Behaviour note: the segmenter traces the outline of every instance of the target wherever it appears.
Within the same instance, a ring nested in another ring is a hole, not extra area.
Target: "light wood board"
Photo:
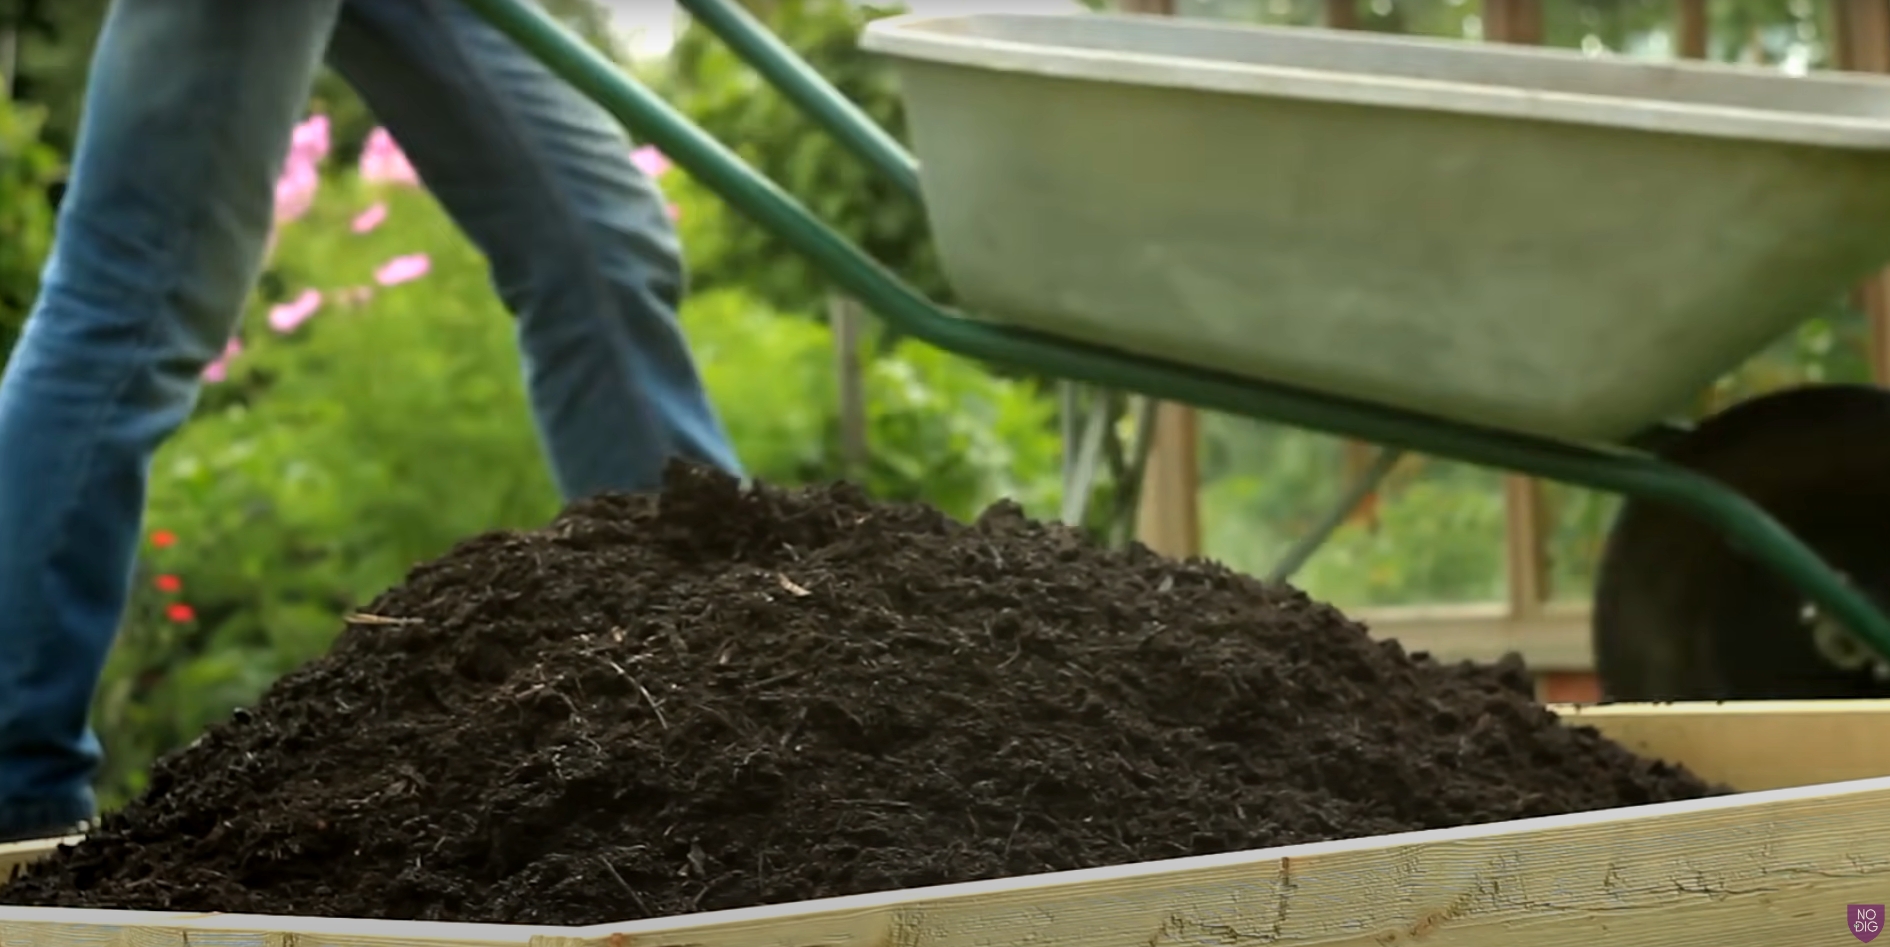
[[[1591,726],[1640,755],[1681,762],[1703,778],[1749,791],[1890,776],[1890,700],[1854,700],[1850,701],[1763,701],[1553,706],[1567,724]]]
[[[75,844],[82,836],[72,836],[64,838],[7,843],[0,843],[0,880],[11,879],[19,869],[52,853],[62,844]]]
[[[903,947],[1150,947],[1287,944],[1305,947],[1514,947],[1724,947],[1729,944],[1837,944],[1853,942],[1844,927],[1845,904],[1882,902],[1890,887],[1890,777],[1618,810],[1114,867],[586,928],[543,928],[0,907],[0,945],[7,947],[431,947],[448,944],[512,947]],[[1884,750],[1882,743],[1819,741],[1806,734],[1836,728],[1863,742],[1890,702],[1812,702],[1751,705],[1668,705],[1561,708],[1569,721],[1642,737],[1705,773],[1714,765],[1743,766],[1750,779],[1794,779],[1725,754],[1725,742],[1762,742],[1751,734],[1796,729],[1798,738],[1772,741],[1778,752],[1795,751],[1800,764],[1840,769],[1819,753],[1850,757]]]
[[[1397,640],[1406,653],[1426,652],[1440,662],[1470,661],[1492,664],[1512,652],[1520,655],[1531,672],[1580,672],[1593,670],[1589,607],[1581,603],[1545,603],[1527,615],[1515,614],[1503,603],[1442,606],[1400,606],[1354,610],[1348,613],[1367,627],[1374,638]]]

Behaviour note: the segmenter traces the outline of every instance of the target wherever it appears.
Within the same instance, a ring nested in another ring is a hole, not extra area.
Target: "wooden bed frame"
[[[617,924],[570,928],[0,907],[0,947],[904,947],[1154,947],[1289,944],[1305,947],[1595,947],[1602,944],[1641,947],[1806,947],[1854,943],[1846,922],[1847,904],[1890,902],[1890,700],[1556,707],[1570,724],[1592,726],[1641,753],[1685,763],[1706,778],[1747,790],[1729,797],[998,880]],[[0,870],[13,870],[53,851],[61,839],[0,846]]]

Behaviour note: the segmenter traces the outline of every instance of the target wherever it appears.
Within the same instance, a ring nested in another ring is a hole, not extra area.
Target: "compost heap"
[[[675,466],[661,499],[616,497],[577,503],[542,531],[483,535],[424,565],[354,618],[327,656],[280,680],[261,701],[155,766],[149,790],[83,841],[0,892],[0,903],[475,921],[583,924],[1700,797],[1714,791],[1682,769],[1638,758],[1586,729],[1566,728],[1532,699],[1520,666],[1445,666],[1374,641],[1334,609],[1209,563],[1103,550],[1000,504],[968,527],[924,506],[873,503],[852,487],[745,491],[722,475]]]

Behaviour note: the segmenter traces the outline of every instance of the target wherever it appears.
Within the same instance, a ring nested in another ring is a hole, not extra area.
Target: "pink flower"
[[[426,253],[417,253],[392,258],[375,271],[375,281],[383,286],[391,286],[410,281],[425,275],[430,269],[430,259]]]
[[[330,150],[330,125],[327,116],[315,114],[295,127],[288,155],[275,187],[275,218],[278,225],[296,220],[307,212],[319,187],[319,166]]]
[[[323,300],[322,293],[310,287],[293,300],[272,307],[268,315],[269,324],[276,332],[286,334],[291,332],[308,319],[320,308]]]
[[[227,344],[223,353],[205,367],[201,376],[203,381],[209,383],[219,383],[226,380],[230,361],[242,352],[242,345],[239,339],[232,338]]]
[[[676,221],[680,219],[680,209],[678,205],[671,203],[666,206],[666,211],[668,218],[672,221]]]
[[[312,205],[315,194],[319,187],[319,174],[314,162],[292,156],[275,185],[275,222],[279,225],[294,221],[304,215]]]
[[[674,166],[671,161],[659,150],[653,146],[646,145],[633,150],[630,156],[634,165],[645,174],[652,178],[660,178]]]
[[[293,132],[290,152],[292,157],[300,159],[308,163],[319,163],[329,152],[331,145],[329,118],[317,113],[296,126]]]
[[[418,184],[418,176],[401,149],[385,128],[377,127],[369,135],[364,144],[359,163],[359,172],[362,178],[371,183]]]
[[[351,231],[356,234],[365,234],[375,229],[386,219],[388,212],[385,202],[377,202],[358,214],[351,223]]]

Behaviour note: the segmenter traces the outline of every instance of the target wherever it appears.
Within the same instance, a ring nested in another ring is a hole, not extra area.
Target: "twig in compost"
[[[760,689],[776,684],[788,682],[800,678],[801,672],[797,670],[777,674],[759,681],[752,685],[752,689]]]
[[[639,681],[620,665],[611,659],[605,658],[605,662],[632,684],[635,689],[639,692],[651,708],[661,728],[666,731],[670,728],[657,702],[651,694]]]
[[[1018,796],[1019,807],[1017,811],[1014,823],[1003,845],[1002,854],[1008,856],[1015,838],[1025,821],[1027,813],[1023,805],[1040,780],[1033,779]]]
[[[425,620],[421,618],[393,617],[357,612],[344,616],[344,623],[348,624],[369,625],[408,625],[423,624]]]
[[[628,883],[606,857],[600,855],[598,859],[606,871],[631,897],[636,903],[640,911],[647,916],[654,916],[652,912],[638,891]]]

